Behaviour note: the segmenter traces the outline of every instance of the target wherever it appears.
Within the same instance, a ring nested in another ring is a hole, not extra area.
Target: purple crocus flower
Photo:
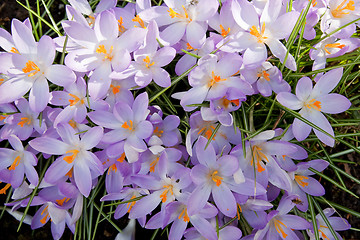
[[[3,178],[3,175],[9,175],[9,180],[7,181],[11,184],[13,188],[18,188],[22,184],[23,180],[25,174],[27,178],[32,185],[37,186],[38,182],[38,175],[34,167],[37,165],[37,159],[35,155],[31,152],[25,150],[19,138],[14,135],[10,135],[8,138],[9,142],[14,149],[2,148],[0,150],[0,177]]]
[[[207,25],[206,21],[212,17],[217,11],[219,4],[217,0],[200,0],[196,1],[184,0],[164,0],[167,7],[163,6],[158,6],[149,8],[139,13],[139,16],[146,21],[155,20],[159,27],[167,26],[160,34],[160,38],[164,45],[173,45],[178,42],[185,35],[190,45],[195,46],[200,45],[205,40],[206,36]]]
[[[252,68],[256,67],[266,60],[267,56],[267,50],[265,44],[269,47],[273,55],[278,58],[283,62],[286,56],[287,50],[280,40],[289,37],[290,34],[298,18],[299,13],[295,11],[288,12],[284,14],[279,14],[282,6],[282,0],[267,1],[264,9],[259,17],[252,3],[244,0],[232,1],[232,11],[234,19],[239,26],[246,31],[240,32],[222,49],[225,51],[244,51],[243,60],[245,66]],[[288,54],[285,66],[294,71],[296,70],[296,62],[292,55]]]
[[[130,64],[129,68],[122,72],[113,72],[109,77],[116,79],[121,79],[129,77],[134,75],[134,79],[136,84],[141,87],[146,87],[153,79],[156,84],[162,87],[168,87],[171,85],[170,76],[168,72],[162,68],[167,65],[172,61],[175,56],[176,52],[174,48],[170,47],[163,47],[157,51],[158,47],[158,43],[156,39],[158,30],[157,24],[153,21],[148,24],[148,30],[145,39],[144,46],[134,52],[134,57],[135,61]]]
[[[194,166],[191,170],[190,176],[196,187],[189,197],[188,210],[190,215],[197,213],[204,207],[209,198],[211,193],[218,209],[225,215],[233,218],[237,212],[237,207],[235,198],[232,191],[246,195],[252,195],[256,192],[262,194],[266,191],[258,185],[256,190],[250,183],[245,180],[241,183],[237,184],[234,182],[233,175],[238,169],[238,161],[233,155],[223,155],[217,159],[214,149],[210,143],[205,150],[207,139],[201,136],[198,140],[195,146],[197,159],[200,164]]]
[[[283,105],[291,109],[296,110],[302,109],[298,113],[303,117],[328,133],[332,136],[334,136],[333,130],[330,124],[326,118],[321,112],[333,114],[341,113],[346,110],[351,106],[351,102],[344,96],[334,93],[328,93],[333,90],[339,82],[342,76],[343,68],[339,68],[330,71],[323,75],[318,81],[314,87],[310,78],[304,77],[299,80],[296,87],[296,95],[285,92],[279,93],[276,98]],[[310,133],[312,127],[309,125],[296,118],[293,123],[292,131],[295,137],[298,141],[304,140]],[[317,137],[324,143],[329,146],[334,146],[335,140],[327,135],[315,129],[313,129]]]
[[[332,216],[335,212],[335,210],[331,208],[328,208],[323,210],[323,212],[332,227],[335,231],[342,231],[349,230],[351,226],[345,218],[337,217],[332,217]],[[335,240],[335,239],[330,230],[327,226],[325,222],[320,214],[319,213],[316,217],[319,234],[320,239],[327,240]],[[312,229],[308,232],[310,236],[310,240],[315,240],[314,230]],[[343,239],[340,235],[339,233],[335,232],[338,239]]]
[[[285,239],[300,240],[293,230],[301,230],[310,228],[310,224],[304,219],[298,216],[294,215],[286,214],[296,205],[291,201],[296,197],[292,196],[282,198],[277,209],[270,212],[267,217],[268,222],[266,226],[262,229],[257,231],[254,237],[254,240],[270,239],[274,240]]]
[[[62,140],[62,141],[49,137],[41,137],[34,139],[29,142],[30,146],[36,150],[47,154],[56,155],[63,155],[56,159],[54,163],[52,163],[46,172],[44,179],[47,182],[51,184],[55,184],[66,175],[73,175],[77,187],[82,194],[87,197],[91,191],[92,183],[92,173],[99,175],[103,173],[103,168],[102,164],[96,156],[90,150],[96,146],[100,141],[103,135],[103,129],[99,126],[91,128],[82,136],[81,141],[73,128],[68,124],[59,124],[57,129],[56,129]]]
[[[48,103],[50,97],[49,92],[48,80],[57,85],[61,86],[65,86],[75,81],[75,75],[68,67],[61,65],[52,65],[55,57],[55,46],[53,40],[48,36],[44,35],[39,42],[36,42],[29,27],[23,23],[15,19],[12,22],[12,36],[15,46],[13,53],[5,53],[7,54],[11,54],[11,64],[6,74],[11,78],[0,86],[0,104],[12,102],[20,98],[30,90],[29,98],[30,108],[35,112],[40,112],[44,110]]]
[[[146,92],[139,95],[133,102],[132,107],[126,103],[120,101],[114,106],[113,113],[101,110],[87,113],[91,120],[97,124],[107,128],[112,129],[104,134],[102,142],[113,144],[125,140],[124,150],[126,157],[130,163],[138,161],[139,153],[144,152],[147,148],[144,139],[150,137],[153,132],[153,125],[148,121],[146,119],[149,113],[148,106],[148,96]]]
[[[321,184],[315,179],[310,176],[316,174],[309,170],[310,167],[320,172],[321,172],[330,164],[326,161],[322,160],[312,160],[312,161],[300,163],[296,165],[296,170],[288,173],[293,181],[292,190],[287,194],[292,195],[299,195],[298,200],[301,200],[297,205],[298,209],[305,212],[308,208],[308,203],[306,193],[313,196],[321,196],[325,194],[325,190]]]

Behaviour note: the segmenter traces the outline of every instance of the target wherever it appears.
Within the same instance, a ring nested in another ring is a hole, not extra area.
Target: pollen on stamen
[[[187,209],[186,207],[184,208],[183,209],[180,214],[178,218],[179,219],[183,218],[184,223],[185,222],[189,222],[190,221],[189,217],[187,213]]]
[[[134,130],[133,125],[133,121],[131,120],[129,120],[130,126],[128,125],[127,121],[123,123],[121,127],[125,129],[127,129],[131,131],[133,131]]]
[[[336,18],[341,18],[345,15],[350,14],[349,10],[350,11],[355,11],[354,1],[349,1],[346,5],[347,0],[345,0],[339,4],[335,9],[331,11],[331,14]],[[348,10],[346,13],[345,10]]]
[[[146,56],[143,60],[145,63],[146,68],[149,68],[155,64],[155,62],[150,60],[149,56]]]
[[[74,160],[79,152],[79,150],[73,149],[75,150],[70,150],[66,152],[66,154],[71,153],[73,154],[69,156],[66,156],[63,158],[65,162],[66,161],[68,164],[71,164]]]
[[[259,31],[254,24],[250,29],[250,34],[256,37],[258,42],[258,43],[262,43],[268,38],[264,36],[265,30],[265,23],[263,23],[261,27],[261,31],[259,33]]]
[[[287,235],[282,228],[283,227],[287,228],[287,227],[284,223],[279,220],[275,219],[274,221],[274,225],[277,232],[281,234],[284,239],[285,237],[286,239]]]
[[[20,163],[21,157],[19,156],[17,156],[11,165],[8,170],[11,170],[9,171],[14,170],[15,170],[15,169]]]
[[[25,73],[29,73],[28,76],[29,77],[31,77],[37,74],[40,70],[40,69],[33,61],[29,60],[30,61],[26,62],[25,67],[21,70]]]
[[[270,81],[270,77],[269,79],[270,74],[268,73],[266,72],[268,71],[263,70],[263,71],[258,73],[257,76],[259,78],[263,77],[265,80]]]
[[[24,127],[24,124],[29,125],[27,126],[31,125],[32,121],[31,118],[27,117],[23,117],[19,119],[22,120],[16,125],[18,125],[22,127]]]
[[[341,49],[345,47],[346,45],[338,43],[335,43],[331,44],[326,44],[324,47],[324,49],[327,54],[331,54],[331,52],[327,49],[330,48],[337,48]]]
[[[6,190],[10,188],[12,186],[10,185],[12,184],[8,183],[1,189],[0,190],[0,194],[6,194]]]
[[[140,15],[136,15],[132,20],[134,22],[138,22],[141,27],[145,29],[146,29],[146,27],[144,21],[138,16]],[[136,25],[133,27],[138,27]]]
[[[226,31],[225,29],[220,23],[220,28],[222,37],[224,37],[225,38],[229,33],[231,29],[229,27]]]

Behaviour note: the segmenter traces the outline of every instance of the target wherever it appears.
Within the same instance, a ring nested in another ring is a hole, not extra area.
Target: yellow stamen
[[[127,129],[131,131],[135,130],[133,128],[133,124],[132,120],[129,120],[130,124],[130,127],[127,122],[123,123],[121,127],[125,129]]]
[[[345,15],[350,14],[350,12],[344,12],[345,10],[354,11],[355,11],[354,1],[349,1],[346,5],[344,4],[348,1],[346,0],[344,0],[341,4],[336,7],[336,9],[332,10],[331,13],[335,18],[342,18],[344,14]]]
[[[6,194],[6,190],[10,188],[11,184],[9,183],[8,183],[1,189],[0,190],[0,194]]]
[[[257,170],[258,172],[262,172],[266,169],[261,166],[261,162],[262,160],[266,160],[268,163],[269,161],[265,154],[261,151],[262,149],[261,147],[257,146],[253,146],[252,148],[252,152],[251,165],[253,165],[254,161],[255,158],[256,162]]]
[[[26,66],[21,70],[25,73],[29,73],[28,76],[29,77],[31,77],[37,74],[40,70],[40,69],[34,62],[29,60],[30,61],[26,62]]]
[[[259,78],[263,77],[264,78],[268,81],[270,81],[269,75],[271,75],[264,70],[263,71],[257,74],[258,79]]]
[[[152,66],[156,63],[153,61],[152,63],[151,61],[149,57],[150,56],[145,56],[147,57],[142,60],[147,64],[144,65],[148,68],[150,68],[150,66]]]
[[[217,175],[218,173],[217,169],[216,171],[215,169],[211,174],[210,176],[213,182],[214,181],[216,184],[216,186],[220,186],[222,182],[221,182],[223,178]]]
[[[12,47],[10,51],[10,52],[18,54],[20,54],[18,50],[14,47]]]
[[[224,28],[220,23],[221,34],[224,38],[228,35],[231,29],[229,27],[226,31]]]
[[[108,50],[106,50],[104,45],[98,45],[100,46],[96,49],[96,53],[101,54],[103,54],[104,55],[103,60],[104,61],[108,59],[110,61],[112,61],[113,57],[112,53],[113,49],[113,46],[110,47],[109,52],[106,51]]]
[[[287,237],[287,235],[282,228],[283,225],[286,229],[287,227],[284,223],[279,220],[275,219],[274,222],[275,227],[277,232],[282,234],[282,237],[285,238]]]
[[[312,0],[312,6],[314,7],[318,4],[317,1],[318,0]]]
[[[112,93],[115,95],[120,92],[120,86],[116,86],[111,84],[110,87],[112,89]]]
[[[65,156],[64,158],[64,162],[65,161],[69,164],[73,162],[79,152],[78,150],[74,149],[75,150],[70,150],[66,152],[66,154],[71,153],[73,154],[69,156]]]
[[[222,79],[219,75],[215,75],[214,71],[212,71],[212,77],[209,82],[208,85],[208,87],[212,87],[215,83],[217,83],[221,81],[225,81],[228,79]]]
[[[65,203],[63,202],[67,202],[71,199],[70,198],[64,197],[65,198],[56,200],[56,203],[61,206]]]
[[[184,223],[185,222],[189,222],[189,220],[190,220],[188,215],[187,213],[187,209],[188,208],[184,207],[180,214],[178,218],[179,219],[183,218]]]
[[[123,25],[123,19],[121,16],[118,21],[118,28],[119,32],[123,33],[126,29],[125,28]]]
[[[138,22],[141,27],[145,29],[146,29],[146,27],[143,21],[139,16],[140,15],[136,15],[132,20],[134,22]],[[133,27],[138,27],[136,25]]]
[[[309,183],[304,181],[305,178],[305,180],[309,178],[308,177],[300,175],[295,175],[295,181],[300,185],[303,187],[308,186]]]
[[[173,194],[173,186],[171,185],[165,185],[163,186],[165,189],[160,196],[160,200],[161,199],[163,203],[167,201],[167,195],[169,191],[172,196]]]
[[[324,47],[324,49],[327,54],[331,54],[329,50],[326,48],[337,48],[341,49],[345,47],[346,45],[338,43],[334,43],[332,44],[326,44]]]
[[[314,100],[316,99],[311,99],[305,106],[309,108],[310,109],[312,108],[318,111],[322,110],[321,109],[321,102],[319,101]]]
[[[258,43],[262,43],[268,38],[264,36],[265,28],[265,24],[264,22],[261,28],[261,34],[260,31],[256,27],[254,24],[250,29],[250,34],[256,37],[257,37],[257,39]]]
[[[20,163],[21,157],[19,156],[17,156],[11,165],[8,170],[15,170],[15,169]]]
[[[159,160],[159,158],[158,156],[155,160],[150,163],[150,170],[148,171],[153,172],[155,171],[155,168]]]
[[[127,205],[128,211],[126,212],[130,213],[131,210],[134,205],[135,205],[136,201],[134,201],[127,203]],[[134,195],[133,195],[130,200],[134,199],[135,198],[137,197]]]
[[[70,95],[73,99],[74,97],[74,100],[70,99],[68,101],[70,102],[70,106],[74,106],[75,105],[80,101],[80,104],[84,104],[84,99],[80,99],[80,98],[73,94],[69,93],[69,97]]]
[[[27,117],[20,118],[21,121],[16,125],[21,125],[19,126],[24,127],[24,124],[30,125],[32,122],[31,118]]]
[[[117,167],[115,163],[111,165],[108,170],[108,175],[110,175],[110,172],[113,171],[116,173],[117,171]]]

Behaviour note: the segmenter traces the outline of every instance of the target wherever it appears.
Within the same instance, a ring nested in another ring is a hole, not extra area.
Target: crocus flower
[[[127,103],[119,101],[114,107],[113,113],[101,110],[87,113],[91,120],[97,124],[112,130],[104,134],[102,141],[104,142],[113,144],[125,140],[124,151],[129,162],[136,162],[139,157],[139,153],[144,152],[147,148],[144,139],[150,137],[153,132],[153,125],[148,121],[146,119],[149,112],[148,107],[148,96],[146,92],[138,95],[131,107]]]
[[[270,239],[277,240],[282,239],[286,239],[299,240],[299,239],[293,230],[301,230],[310,228],[310,224],[304,219],[298,216],[294,215],[286,214],[296,205],[291,201],[294,199],[294,195],[282,198],[277,209],[270,212],[267,217],[268,222],[266,226],[262,229],[257,231],[254,237],[254,240]]]
[[[30,146],[36,150],[47,154],[56,155],[63,155],[56,159],[54,163],[52,163],[46,172],[44,179],[51,184],[55,184],[66,175],[73,176],[77,187],[82,194],[87,197],[89,195],[92,185],[92,176],[91,171],[99,175],[103,173],[103,168],[102,164],[96,156],[90,150],[99,143],[103,135],[103,129],[99,126],[91,128],[82,136],[81,140],[73,128],[67,124],[58,124],[57,132],[61,137],[62,141],[49,137],[41,137],[33,139],[29,142]]]
[[[335,212],[335,210],[331,208],[328,208],[323,210],[323,212],[332,227],[335,231],[342,231],[349,230],[351,226],[350,225],[346,219],[339,217],[332,217],[332,216]],[[327,240],[335,240],[334,236],[333,235],[327,226],[327,225],[320,214],[319,213],[316,217],[319,234],[320,239]],[[309,230],[311,231],[308,231],[310,236],[310,240],[316,240],[313,229]],[[340,235],[339,233],[335,232],[338,239],[343,239]]]
[[[6,53],[11,55],[11,67],[6,71],[10,79],[0,86],[0,104],[12,102],[20,98],[30,90],[29,98],[30,108],[35,112],[42,112],[47,105],[49,100],[49,88],[47,80],[59,86],[65,86],[75,81],[75,74],[66,66],[53,64],[55,56],[55,46],[53,40],[48,36],[44,35],[39,42],[36,42],[29,27],[15,19],[12,22],[12,38],[16,47],[13,53]]]
[[[34,167],[37,165],[37,159],[35,155],[31,152],[25,150],[19,138],[14,135],[10,135],[8,139],[9,142],[14,149],[13,150],[6,148],[0,148],[0,157],[1,161],[0,166],[0,176],[4,175],[9,175],[9,182],[14,188],[18,188],[22,184],[23,180],[25,174],[27,178],[32,185],[37,186],[38,182],[38,175]]]
[[[139,16],[146,21],[155,20],[159,27],[167,26],[160,34],[160,38],[163,43],[167,45],[172,45],[180,41],[181,38],[185,35],[188,43],[195,46],[200,44],[205,40],[206,36],[207,25],[206,21],[212,17],[217,11],[219,4],[217,0],[200,0],[196,1],[182,0],[166,0],[165,2],[167,7],[161,6],[152,7],[141,12]]]
[[[135,61],[130,64],[129,68],[124,71],[119,73],[115,72],[110,75],[111,78],[117,79],[121,79],[129,77],[134,75],[134,79],[136,84],[141,87],[145,87],[153,80],[158,85],[162,87],[168,87],[171,85],[170,76],[168,72],[162,68],[167,65],[172,61],[175,56],[176,52],[174,48],[170,47],[163,47],[157,51],[158,47],[158,43],[156,39],[158,30],[157,24],[153,21],[149,24],[147,33],[145,39],[144,46],[134,52],[134,57]]]
[[[296,95],[285,92],[279,93],[276,98],[283,105],[291,109],[296,110],[301,109],[299,114],[306,119],[325,131],[332,136],[334,136],[333,130],[330,124],[326,118],[321,112],[333,114],[340,113],[346,110],[350,107],[351,103],[346,97],[335,93],[328,93],[333,90],[339,82],[341,78],[343,70],[341,67],[328,72],[321,77],[313,88],[312,82],[310,78],[304,77],[299,80],[296,87]],[[309,125],[296,118],[293,123],[292,131],[295,137],[298,141],[304,140],[310,133],[312,127]],[[317,137],[324,143],[330,146],[334,146],[335,140],[327,135],[315,129],[313,129]]]
[[[267,1],[266,5],[260,17],[260,19],[254,7],[250,2],[243,0],[232,1],[232,10],[233,16],[236,22],[244,31],[239,33],[229,42],[224,50],[241,51],[245,50],[243,57],[244,65],[252,68],[257,66],[266,60],[267,56],[267,50],[265,44],[269,47],[273,55],[278,58],[283,62],[286,56],[287,50],[283,44],[279,40],[286,38],[289,36],[298,18],[299,14],[298,12],[293,11],[280,15],[282,0]],[[296,70],[296,65],[295,60],[291,54],[288,54],[285,66],[294,71]]]

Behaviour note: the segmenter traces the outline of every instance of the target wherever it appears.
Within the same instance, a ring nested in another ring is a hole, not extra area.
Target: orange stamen
[[[284,223],[279,220],[275,219],[274,222],[275,227],[277,232],[282,234],[282,237],[285,238],[287,237],[287,235],[282,228],[283,225],[286,229],[287,227]]]
[[[183,218],[184,223],[185,222],[189,222],[190,221],[189,217],[187,213],[187,209],[186,207],[184,208],[183,209],[180,214],[178,218],[179,219]]]
[[[316,99],[312,99],[306,104],[306,108],[307,106],[310,110],[312,108],[318,111],[322,110],[321,109],[321,102],[319,101],[314,100]]]
[[[0,190],[0,194],[6,194],[6,190],[10,188],[11,184],[9,183],[8,183],[1,189]]]
[[[252,148],[252,152],[251,165],[253,165],[254,161],[255,158],[256,162],[257,170],[258,172],[262,172],[266,169],[261,166],[261,162],[262,160],[266,160],[268,163],[269,161],[265,154],[261,151],[262,149],[261,147],[257,146],[253,146]]]
[[[77,123],[72,119],[70,120],[69,120],[68,124],[73,128],[75,129],[77,125]]]
[[[259,78],[263,77],[264,78],[268,81],[270,81],[269,75],[271,75],[264,70],[263,71],[257,74],[258,79]]]
[[[219,75],[215,75],[214,71],[212,71],[212,77],[209,82],[208,85],[208,87],[212,87],[215,83],[217,83],[221,81],[225,81],[228,79],[222,79]]]
[[[336,9],[332,10],[331,13],[335,18],[342,18],[344,14],[345,15],[350,14],[350,12],[344,12],[345,10],[354,11],[355,11],[354,1],[349,1],[346,5],[344,4],[348,1],[346,0],[344,0],[341,4],[336,7]]]
[[[213,182],[214,181],[216,184],[216,186],[220,186],[222,182],[221,182],[223,178],[217,175],[218,173],[217,169],[216,171],[215,169],[211,174],[210,176]]]
[[[346,45],[338,43],[334,43],[332,44],[326,44],[324,47],[324,49],[327,54],[331,54],[329,50],[326,48],[337,48],[341,49],[345,47]]]
[[[49,214],[47,210],[48,206],[48,204],[43,210],[41,213],[42,216],[46,211],[46,215],[39,221],[43,224],[47,223],[46,222],[47,217],[49,217]]]
[[[61,206],[65,203],[63,202],[67,202],[71,199],[70,198],[64,197],[65,198],[56,200],[56,203]]]
[[[308,177],[300,175],[295,175],[295,181],[300,185],[303,187],[308,186],[308,185],[310,183],[303,181],[309,178]]]
[[[154,129],[153,134],[159,137],[161,137],[164,131],[163,130],[159,130],[159,127],[158,126]]]
[[[160,199],[161,199],[163,203],[167,201],[167,195],[169,191],[172,196],[173,194],[173,186],[171,185],[165,185],[163,186],[165,189],[161,195],[160,194]]]
[[[126,212],[130,213],[131,210],[134,205],[135,205],[136,201],[134,201],[127,203],[127,205],[128,211]],[[130,200],[134,199],[135,198],[137,197],[134,195],[133,195]]]
[[[111,165],[108,170],[108,175],[110,175],[110,172],[113,171],[116,173],[117,171],[117,167],[115,163]]]
[[[134,22],[138,22],[141,27],[145,29],[146,29],[146,27],[143,21],[139,16],[140,15],[136,15],[132,20]],[[136,25],[133,27],[138,27]]]
[[[231,29],[229,27],[226,31],[224,28],[220,23],[221,34],[224,38],[228,35]]]
[[[250,34],[256,37],[257,37],[257,39],[258,43],[262,43],[268,38],[264,36],[265,28],[265,24],[264,22],[261,28],[261,33],[259,32],[260,28],[259,31],[254,24],[250,29]]]
[[[17,156],[11,165],[8,170],[11,170],[9,171],[14,170],[15,170],[15,169],[20,163],[21,157],[19,156]]]
[[[74,106],[75,105],[80,101],[80,104],[84,104],[84,99],[79,100],[81,99],[80,98],[73,94],[69,93],[69,97],[70,95],[73,99],[74,97],[74,100],[70,99],[68,101],[70,102],[70,106]]]
[[[29,77],[31,77],[37,74],[40,70],[40,69],[34,62],[29,60],[30,61],[26,62],[26,66],[21,70],[25,73],[29,73],[28,76]]]
[[[20,54],[18,50],[14,47],[12,47],[10,51],[10,52],[18,54]]]
[[[123,33],[126,29],[125,28],[123,25],[123,19],[121,16],[118,21],[118,28],[119,32]]]
[[[171,8],[170,7],[168,11],[171,18],[176,18],[174,17],[181,19],[188,20],[186,21],[191,22],[192,20],[189,16],[186,8],[182,5],[183,11],[184,9],[184,14],[181,14],[176,12]]]
[[[16,125],[21,125],[19,126],[24,127],[24,124],[30,125],[32,122],[31,118],[27,117],[22,117],[24,118],[19,118],[22,120]]]
[[[153,172],[155,171],[155,168],[159,160],[159,158],[158,156],[155,160],[150,163],[150,170],[148,171]]]
[[[110,61],[112,61],[113,57],[112,53],[113,49],[113,46],[110,47],[109,53],[106,51],[108,50],[106,50],[104,45],[98,45],[100,46],[96,49],[96,53],[102,54],[104,55],[103,60],[104,61],[108,59]]]
[[[129,120],[130,124],[130,127],[126,121],[123,125],[122,123],[122,128],[129,129],[127,130],[133,131],[134,129],[133,128],[133,124],[132,120]]]
[[[74,149],[75,150],[70,150],[65,153],[68,154],[66,153],[71,153],[73,154],[69,156],[65,156],[64,158],[64,162],[65,161],[69,164],[71,164],[74,160],[79,152],[78,150]]]
[[[112,89],[112,93],[115,95],[120,92],[120,86],[115,86],[111,84],[110,87]]]
[[[122,155],[116,160],[121,163],[124,162],[126,156],[125,153],[120,154]]]
[[[150,68],[151,65],[152,67],[155,63],[156,62],[151,62],[150,58],[148,57],[150,56],[145,56],[147,57],[142,60],[147,64],[145,64],[146,68]]]

